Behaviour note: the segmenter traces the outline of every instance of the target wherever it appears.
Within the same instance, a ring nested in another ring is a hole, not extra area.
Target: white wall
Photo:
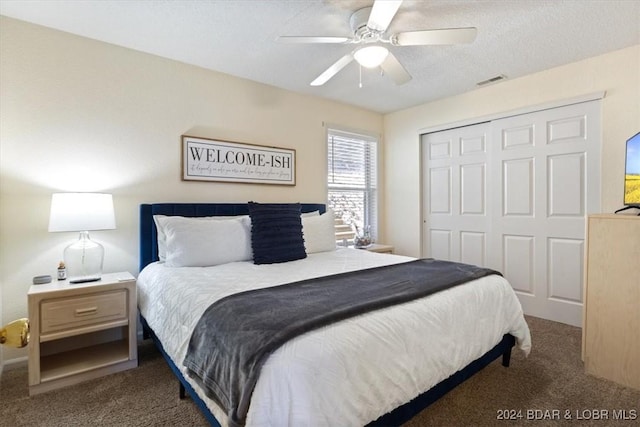
[[[116,212],[117,230],[92,233],[92,237],[106,247],[104,271],[127,270],[137,275],[138,261],[138,205],[143,202],[174,201],[244,202],[251,200],[266,202],[281,201],[323,202],[326,198],[326,149],[324,122],[381,134],[383,120],[380,114],[313,97],[299,95],[264,85],[3,17],[0,21],[0,203],[0,317],[3,323],[27,315],[26,295],[33,275],[54,274],[64,247],[78,237],[72,233],[47,233],[51,193],[59,191],[99,191],[113,193]],[[297,183],[296,187],[181,181],[180,138],[182,134],[297,149]],[[4,360],[25,356],[25,350],[4,349]]]
[[[415,256],[421,256],[421,219],[419,130],[565,99],[573,98],[600,91],[607,91],[602,103],[602,155],[601,212],[612,212],[622,206],[624,177],[625,141],[640,130],[640,45],[628,48],[509,81],[386,115],[384,120],[385,158],[385,172],[384,191],[386,195],[384,229],[389,243],[394,245],[397,253]]]

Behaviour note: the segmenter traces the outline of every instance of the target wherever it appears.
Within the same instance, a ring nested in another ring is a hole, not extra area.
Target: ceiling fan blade
[[[345,55],[333,64],[319,76],[309,84],[312,86],[320,86],[324,84],[354,59],[353,55],[350,53]]]
[[[473,27],[465,28],[443,29],[426,30],[405,32],[394,34],[391,38],[392,44],[400,46],[427,45],[445,45],[471,43],[475,39],[477,32],[477,28]]]
[[[396,85],[401,85],[413,79],[393,54],[390,51],[385,60],[381,65],[382,70],[394,81]]]
[[[277,42],[286,43],[323,43],[336,44],[349,43],[354,40],[349,37],[318,36],[281,36],[277,38]]]
[[[386,30],[401,4],[403,0],[376,0],[373,5],[367,24],[370,29],[382,32],[386,31]]]

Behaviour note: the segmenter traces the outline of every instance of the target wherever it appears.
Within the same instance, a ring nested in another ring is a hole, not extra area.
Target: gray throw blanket
[[[215,302],[206,310],[194,329],[184,363],[191,377],[199,383],[207,395],[218,403],[228,415],[230,427],[244,425],[251,396],[262,366],[271,353],[288,340],[304,333],[358,314],[406,302],[485,276],[499,273],[495,271],[465,264],[427,259],[306,280],[274,287],[253,290],[231,295]]]

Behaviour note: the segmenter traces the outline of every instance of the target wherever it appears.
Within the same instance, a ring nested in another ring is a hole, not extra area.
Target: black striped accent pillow
[[[268,204],[249,202],[249,213],[252,224],[252,234],[251,238],[254,264],[269,264],[286,262],[306,258],[301,219],[301,207],[300,203],[282,204]]]

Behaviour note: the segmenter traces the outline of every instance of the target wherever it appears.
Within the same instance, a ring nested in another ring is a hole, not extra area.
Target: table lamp
[[[67,277],[70,283],[78,283],[96,281],[101,279],[104,256],[104,249],[102,245],[90,239],[89,231],[115,229],[115,219],[112,196],[111,194],[95,193],[54,193],[52,197],[48,232],[60,232],[79,231],[79,240],[66,247],[64,251],[64,261],[67,271]]]

